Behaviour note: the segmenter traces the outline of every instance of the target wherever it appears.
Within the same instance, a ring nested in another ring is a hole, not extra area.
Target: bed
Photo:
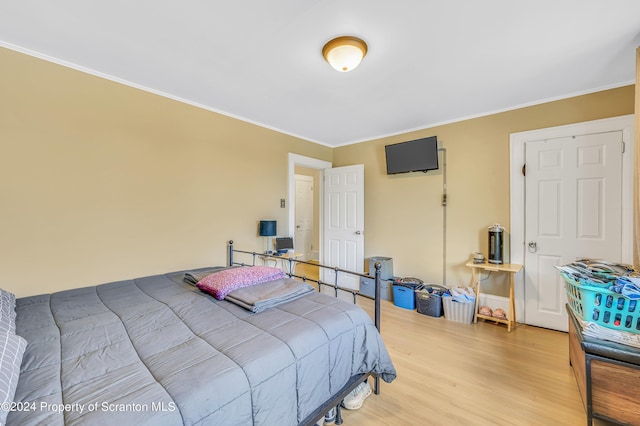
[[[225,299],[221,301],[184,280],[187,274],[252,267],[233,264],[234,247],[230,244],[229,264],[219,267],[174,272],[18,299],[15,303],[15,353],[20,354],[20,344],[24,343],[14,401],[1,405],[8,425],[142,424],[165,425],[311,425],[358,384],[371,376],[391,383],[396,373],[377,328],[378,314],[375,322],[357,305],[314,291],[256,312]]]

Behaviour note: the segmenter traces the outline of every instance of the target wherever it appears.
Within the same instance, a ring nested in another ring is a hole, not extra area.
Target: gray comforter
[[[233,425],[295,425],[323,404],[353,376],[360,373],[373,372],[386,381],[394,380],[395,370],[378,333],[367,314],[355,305],[316,293],[256,314],[226,301],[219,301],[182,282],[184,272],[167,274],[18,299],[16,331],[28,341],[15,400],[19,402],[8,418],[8,425],[48,424],[125,425],[139,424],[168,425],[190,424]]]

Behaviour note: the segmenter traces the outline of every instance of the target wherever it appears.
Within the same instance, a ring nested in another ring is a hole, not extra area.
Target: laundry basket
[[[452,321],[471,324],[473,320],[475,308],[475,301],[461,302],[456,301],[450,296],[443,296],[442,298],[444,314],[445,318]]]
[[[441,317],[443,314],[442,295],[437,293],[430,293],[425,291],[421,291],[416,293],[416,304],[418,313],[423,314],[434,317]]]
[[[624,331],[640,335],[640,303],[636,300],[630,299],[623,295],[595,285],[589,285],[588,280],[577,281],[570,275],[560,272],[565,282],[565,288],[569,305],[572,311],[580,318],[588,322],[592,322],[604,327],[620,331]]]

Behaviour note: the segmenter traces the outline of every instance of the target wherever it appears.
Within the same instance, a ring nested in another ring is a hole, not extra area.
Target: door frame
[[[634,114],[623,116],[577,123],[510,134],[510,207],[511,249],[510,258],[512,263],[524,265],[525,255],[525,180],[522,174],[522,167],[525,162],[525,142],[571,136],[575,135],[622,131],[624,147],[622,179],[622,262],[632,264],[633,260],[633,191],[634,183],[633,179],[634,145]],[[516,321],[523,322],[525,317],[525,305],[524,272],[515,275],[515,299],[517,316]]]
[[[288,215],[288,225],[289,235],[294,235],[295,229],[295,167],[298,166],[320,170],[320,180],[322,181],[324,176],[323,169],[332,168],[332,163],[314,158],[292,153],[288,153],[288,198],[289,202]],[[319,193],[318,214],[319,243],[320,247],[318,247],[320,264],[324,262],[324,258],[322,250],[322,243],[324,235],[324,214],[323,210],[324,202],[324,196],[323,191]]]

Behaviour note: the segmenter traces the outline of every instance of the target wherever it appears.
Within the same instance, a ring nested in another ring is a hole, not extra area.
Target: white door
[[[364,269],[364,165],[360,164],[324,170],[324,235],[322,248],[324,264],[362,273]],[[359,290],[359,278],[338,273],[338,286]],[[335,272],[323,268],[321,279],[325,282],[334,284]],[[324,292],[332,292],[333,290],[323,287]],[[339,296],[345,298],[345,293]]]
[[[313,177],[309,176],[295,174],[295,226],[294,245],[296,253],[300,253],[303,260],[307,260],[311,258],[313,235],[313,208],[314,210],[313,199],[314,192],[313,183]]]
[[[567,331],[566,295],[562,278],[554,267],[574,261],[578,258],[587,257],[622,262],[622,131],[610,132],[527,142],[525,146],[526,163],[525,192],[526,213],[525,234],[525,323],[557,330]]]

